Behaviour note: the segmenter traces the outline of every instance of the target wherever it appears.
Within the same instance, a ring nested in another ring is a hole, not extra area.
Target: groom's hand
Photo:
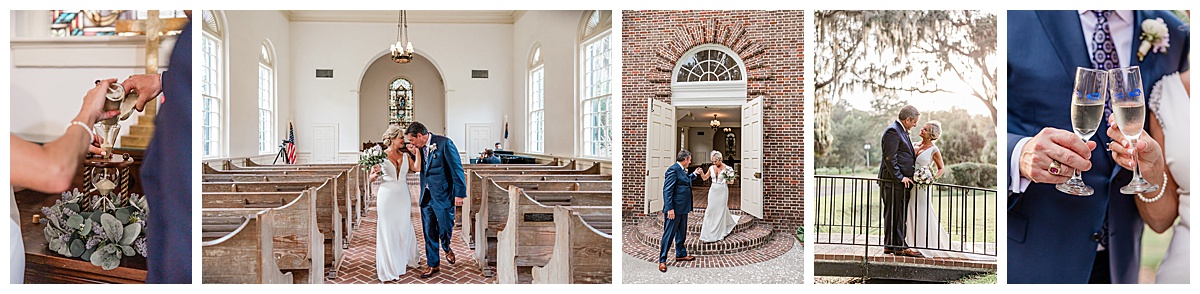
[[[1092,141],[1085,142],[1073,133],[1069,131],[1047,127],[1026,142],[1020,153],[1019,164],[1019,171],[1021,176],[1037,183],[1044,183],[1057,184],[1066,182],[1075,170],[1084,171],[1090,170],[1092,166],[1090,162],[1091,150],[1096,147],[1096,143]],[[1050,166],[1055,161],[1060,163],[1059,173],[1055,174],[1049,172]]]
[[[913,183],[914,182],[911,178],[907,177],[905,177],[900,181],[904,184],[905,188],[909,188]]]
[[[458,206],[462,206],[464,201],[464,198],[459,197],[455,197],[454,200],[455,205]]]
[[[674,211],[672,210],[668,210],[667,213],[667,218],[673,220],[675,217]]]

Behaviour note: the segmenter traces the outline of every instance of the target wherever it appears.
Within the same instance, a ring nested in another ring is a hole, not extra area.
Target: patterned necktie
[[[1106,70],[1114,69],[1120,67],[1119,58],[1116,49],[1115,43],[1112,38],[1108,21],[1108,17],[1114,11],[1108,10],[1090,10],[1095,15],[1097,22],[1092,38],[1095,45],[1091,54],[1091,60],[1095,69]],[[1106,130],[1108,126],[1108,117],[1112,114],[1111,105],[1105,100],[1104,116],[1101,120]]]

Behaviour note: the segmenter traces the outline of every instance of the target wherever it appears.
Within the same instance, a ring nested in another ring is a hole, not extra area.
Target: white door
[[[741,210],[758,218],[763,218],[763,170],[762,166],[763,130],[763,97],[758,97],[743,105],[742,111],[741,166],[740,176],[741,180]]]
[[[498,139],[492,135],[493,133],[493,126],[489,124],[475,123],[466,124],[467,144],[467,149],[460,151],[465,153],[467,158],[473,158],[478,156],[478,154],[488,148],[494,148],[494,144]]]
[[[675,106],[655,99],[650,99],[648,107],[647,131],[646,136],[647,147],[646,164],[647,171],[645,187],[645,213],[649,214],[663,209],[663,189],[665,172],[675,161],[675,150],[677,134],[675,130]]]
[[[331,124],[324,125],[314,125],[313,138],[314,143],[311,163],[337,163],[338,131],[337,125]]]

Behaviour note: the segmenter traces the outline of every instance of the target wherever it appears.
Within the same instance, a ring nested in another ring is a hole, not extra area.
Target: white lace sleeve
[[[1182,84],[1180,77],[1178,72],[1165,76],[1155,83],[1151,89],[1150,94],[1146,103],[1149,109],[1153,113],[1161,113],[1162,111],[1163,100],[1169,86],[1175,86],[1172,84]],[[1167,126],[1165,121],[1161,115],[1155,115],[1156,119],[1161,127],[1165,129]]]

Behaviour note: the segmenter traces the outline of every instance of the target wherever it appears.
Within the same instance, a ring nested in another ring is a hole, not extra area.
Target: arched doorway
[[[385,54],[378,57],[368,65],[362,76],[359,87],[359,142],[380,141],[382,133],[387,129],[389,122],[395,120],[392,116],[394,112],[391,104],[393,83],[400,79],[404,80],[410,91],[400,91],[404,95],[411,95],[411,108],[412,121],[422,122],[433,133],[446,134],[446,119],[445,86],[441,74],[435,64],[425,56],[417,53],[412,62],[405,64],[394,63],[389,56]],[[400,109],[401,116],[406,115],[404,109]]]

